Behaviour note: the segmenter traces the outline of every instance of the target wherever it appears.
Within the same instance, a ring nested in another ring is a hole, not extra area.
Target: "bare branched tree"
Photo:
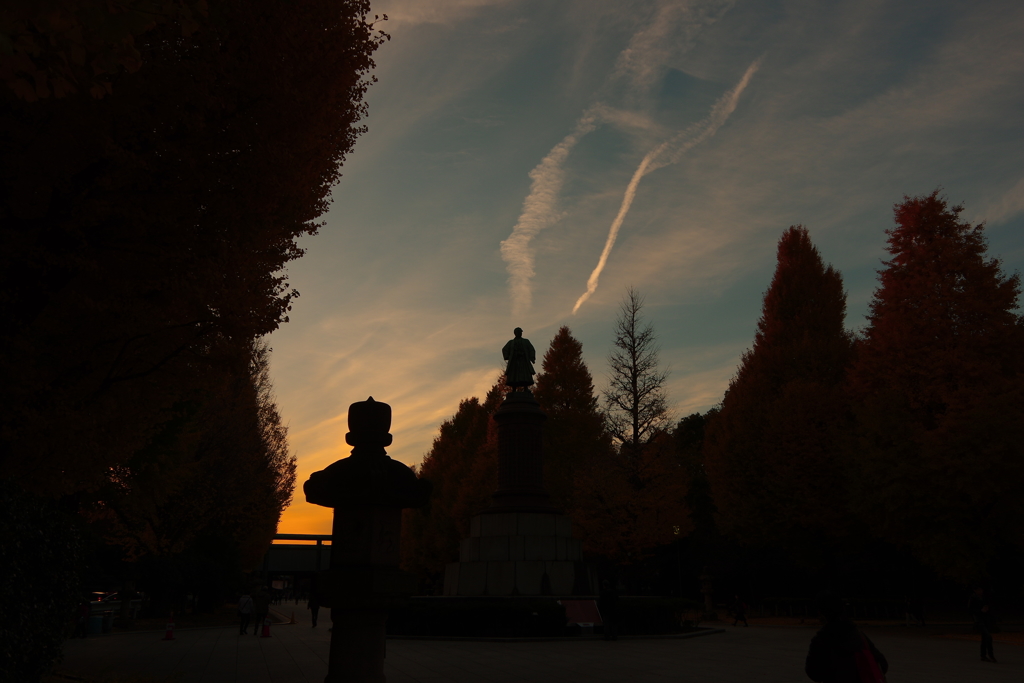
[[[634,452],[654,436],[657,430],[668,422],[669,417],[663,388],[668,374],[659,368],[659,350],[652,325],[644,323],[642,313],[644,299],[635,288],[630,287],[620,307],[620,313],[616,321],[614,347],[608,358],[610,370],[610,385],[604,395],[611,435],[623,450]]]

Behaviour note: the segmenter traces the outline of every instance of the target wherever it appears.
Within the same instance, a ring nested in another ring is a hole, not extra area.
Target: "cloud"
[[[532,302],[532,281],[535,274],[535,251],[531,241],[543,230],[558,221],[557,201],[564,181],[564,164],[570,152],[582,138],[601,123],[608,122],[627,130],[649,131],[658,127],[648,115],[613,107],[597,102],[589,108],[577,122],[574,128],[529,174],[532,181],[530,192],[524,201],[521,214],[510,236],[501,243],[501,255],[507,265],[509,291],[514,315],[521,315],[530,309]],[[602,92],[607,95],[607,86],[625,81],[634,94],[647,92],[657,81],[672,56],[689,49],[693,36],[703,28],[719,19],[734,3],[729,0],[724,2],[663,2],[658,4],[651,20],[632,36],[629,44],[620,54]],[[654,169],[646,165],[655,158],[648,154],[641,166],[646,170],[634,175],[627,192],[628,202],[624,202],[612,231],[616,234],[635,194],[636,185],[644,173]],[[612,235],[600,262],[602,268],[614,239]],[[669,141],[658,149],[670,149],[673,142]]]
[[[597,289],[600,277],[616,240],[623,221],[630,209],[635,197],[638,185],[643,176],[657,169],[676,163],[687,150],[714,135],[736,108],[740,96],[759,67],[761,62],[760,57],[750,65],[737,85],[718,100],[713,107],[709,116],[659,145],[645,156],[629,182],[618,212],[609,230],[605,245],[597,264],[588,279],[586,291],[579,297],[571,313],[576,314],[580,307]]]
[[[1024,212],[1024,177],[1017,182],[1015,186],[1004,194],[997,200],[989,203],[983,210],[976,212],[978,216],[977,220],[993,224],[1000,224]]]
[[[506,4],[509,0],[379,0],[374,3],[373,12],[377,14],[387,14],[389,22],[400,24],[451,24],[463,19],[470,14],[488,6]],[[389,25],[383,24],[386,31]]]
[[[574,130],[555,146],[529,174],[532,181],[530,193],[524,201],[521,214],[509,237],[501,243],[501,255],[507,266],[509,277],[508,281],[514,314],[519,315],[528,310],[532,302],[531,280],[534,275],[534,250],[531,243],[535,236],[558,219],[557,201],[564,179],[564,163],[570,152],[582,137],[595,129],[598,123],[597,111],[591,108],[578,120]]]
[[[666,65],[692,47],[694,37],[703,29],[719,20],[735,3],[731,0],[715,2],[664,2],[658,6],[651,21],[633,35],[628,46],[619,54],[610,80],[626,82],[634,96],[645,94],[658,83]]]

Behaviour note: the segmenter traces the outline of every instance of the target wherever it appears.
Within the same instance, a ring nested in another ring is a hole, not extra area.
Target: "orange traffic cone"
[[[173,611],[170,616],[170,620],[166,625],[166,631],[163,640],[176,640],[173,633],[175,625],[173,615]]]
[[[267,616],[264,621],[261,636],[265,638],[271,637],[270,630],[270,620]]]

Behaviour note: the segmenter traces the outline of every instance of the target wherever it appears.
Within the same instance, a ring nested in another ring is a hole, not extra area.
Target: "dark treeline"
[[[33,680],[48,665],[71,625],[76,604],[85,589],[144,589],[156,611],[180,610],[187,593],[197,609],[211,609],[241,588],[242,572],[259,562],[294,488],[295,471],[267,372],[270,351],[260,339],[285,321],[296,293],[288,284],[284,267],[302,254],[295,240],[316,231],[343,161],[361,132],[372,54],[386,36],[365,20],[370,5],[360,0],[314,0],[298,11],[286,2],[235,1],[97,2],[17,2],[4,11],[7,50],[0,59],[0,166],[0,443],[3,484],[3,582],[8,625],[18,624],[18,634],[1,637],[3,680]]]
[[[824,588],[862,597],[960,599],[967,584],[984,583],[1017,598],[1024,540],[1022,431],[1024,408],[1024,324],[1019,314],[1020,277],[1002,273],[998,260],[987,257],[983,229],[960,220],[961,210],[936,193],[907,199],[895,207],[895,226],[887,231],[890,258],[883,263],[866,327],[856,335],[845,328],[846,298],[841,274],[825,263],[803,226],[789,227],[779,240],[777,270],[766,292],[753,346],[745,354],[719,406],[668,424],[652,328],[641,320],[643,299],[631,289],[620,311],[610,363],[611,385],[599,403],[579,343],[564,326],[551,340],[534,392],[546,413],[546,487],[571,517],[588,553],[604,572],[617,574],[630,591],[698,597],[701,575],[709,574],[722,601],[740,591],[748,601],[776,597],[808,598]],[[426,591],[439,591],[445,563],[457,559],[458,540],[466,535],[469,515],[484,508],[495,481],[495,443],[490,417],[501,399],[500,382],[483,403],[471,398],[445,423],[420,469],[438,487],[429,509],[407,512],[407,565],[424,577]],[[646,387],[646,394],[629,396],[629,387]]]

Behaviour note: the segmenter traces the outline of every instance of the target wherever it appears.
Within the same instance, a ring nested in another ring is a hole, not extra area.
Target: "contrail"
[[[598,262],[587,281],[587,289],[575,303],[571,313],[575,314],[583,303],[588,300],[598,287],[599,278],[617,238],[621,225],[633,202],[639,182],[643,176],[655,170],[678,162],[684,153],[696,145],[714,135],[736,108],[740,96],[759,67],[762,59],[758,58],[749,67],[737,85],[718,100],[707,117],[656,147],[646,155],[633,175],[627,187],[619,210],[610,228],[606,242]]]
[[[556,203],[564,178],[563,164],[571,150],[583,136],[595,129],[598,123],[600,107],[592,107],[578,120],[574,130],[553,148],[548,154],[529,174],[532,181],[530,193],[524,201],[521,214],[509,237],[502,242],[500,251],[503,259],[507,264],[508,280],[515,316],[530,308],[532,299],[531,280],[534,275],[534,250],[529,243],[542,230],[557,221]]]

